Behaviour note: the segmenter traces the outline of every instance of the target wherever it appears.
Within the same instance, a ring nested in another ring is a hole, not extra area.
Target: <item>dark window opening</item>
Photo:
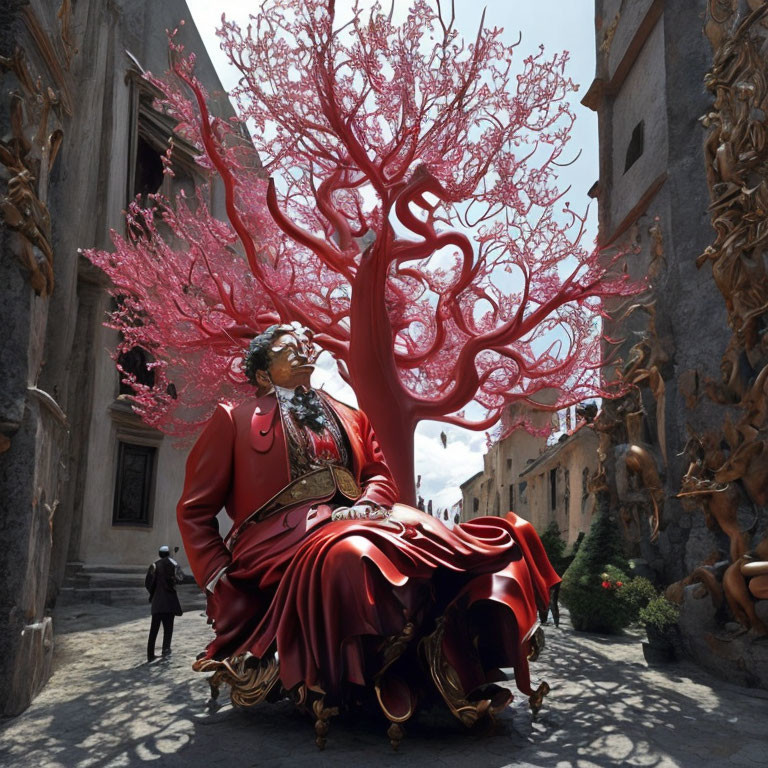
[[[507,458],[506,462],[507,470],[511,470],[512,466],[512,460],[511,458]]]
[[[151,526],[151,497],[157,447],[118,442],[118,461],[113,513],[113,525],[130,525]]]
[[[509,487],[509,509],[514,512],[515,507],[514,490],[514,486],[512,483]]]
[[[120,377],[119,392],[120,395],[126,394],[131,395],[134,391],[130,384],[125,380],[127,374],[134,376],[137,383],[150,387],[154,387],[155,377],[154,370],[147,368],[151,358],[145,350],[137,346],[121,354],[118,358],[118,363],[125,373]]]
[[[550,488],[550,506],[551,510],[556,510],[557,488],[557,469],[552,469],[549,474]]]
[[[525,505],[527,498],[526,490],[527,488],[527,481],[521,481],[518,485],[518,496],[521,506]]]
[[[479,499],[475,497],[474,499],[473,497],[473,513],[477,513],[479,510]]]
[[[164,180],[162,159],[160,153],[151,146],[143,137],[139,136],[137,140],[133,196],[140,195],[142,205],[146,205],[148,195],[157,193],[160,189]]]
[[[570,499],[570,475],[569,470],[565,469],[564,472],[564,503],[565,513],[566,517],[569,513]]]
[[[637,160],[642,156],[644,149],[644,121],[642,120],[634,127],[626,152],[624,173],[626,173]]]
[[[585,499],[588,497],[589,493],[588,487],[589,475],[589,469],[584,467],[582,474],[582,498]]]

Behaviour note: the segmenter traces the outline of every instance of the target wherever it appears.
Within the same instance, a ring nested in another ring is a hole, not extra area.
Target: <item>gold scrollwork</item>
[[[512,697],[511,693],[498,701],[491,699],[483,699],[476,701],[469,701],[460,681],[457,671],[446,660],[443,649],[443,640],[445,632],[445,617],[441,617],[436,624],[436,628],[432,634],[422,639],[421,645],[432,679],[435,685],[452,714],[466,727],[470,727],[485,717],[491,717],[507,707]]]
[[[201,659],[193,664],[193,671],[205,672],[212,671],[213,675],[208,680],[211,690],[211,698],[217,700],[221,684],[227,684],[230,688],[230,698],[234,706],[248,708],[264,701],[279,681],[279,661],[274,657],[264,660],[259,660],[248,654],[223,660]]]

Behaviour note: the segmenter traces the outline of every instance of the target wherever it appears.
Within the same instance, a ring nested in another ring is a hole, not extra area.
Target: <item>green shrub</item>
[[[662,634],[667,632],[677,623],[679,615],[679,607],[662,596],[658,596],[650,601],[644,608],[639,611],[639,619],[641,623],[656,630]]]
[[[649,602],[657,597],[656,590],[651,581],[644,577],[634,577],[624,584],[620,591],[621,599],[625,602],[630,618],[630,623],[634,624],[638,622],[640,611],[647,606]]]
[[[628,579],[629,565],[623,552],[623,545],[618,523],[609,513],[607,497],[603,497],[589,531],[570,566],[564,575],[560,596],[562,602],[568,608],[574,628],[581,631],[612,633],[619,632],[632,621],[632,611],[628,602],[623,599],[622,590]]]

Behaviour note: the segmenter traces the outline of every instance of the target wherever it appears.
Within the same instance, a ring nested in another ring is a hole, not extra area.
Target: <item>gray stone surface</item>
[[[287,703],[264,705],[251,712],[234,711],[229,704],[211,716],[206,709],[208,691],[204,676],[191,672],[191,661],[207,640],[210,632],[200,611],[191,610],[178,620],[172,657],[150,665],[142,664],[149,620],[145,608],[78,605],[56,613],[58,631],[54,673],[47,688],[23,715],[0,724],[0,763],[7,768],[68,768],[138,766],[152,762],[167,768],[277,766],[452,766],[578,768],[617,766],[732,766],[746,768],[765,764],[765,724],[768,719],[768,697],[721,683],[687,662],[651,669],[643,661],[639,633],[616,637],[580,634],[566,628],[547,627],[547,647],[534,668],[534,679],[546,678],[554,688],[537,720],[532,719],[526,704],[518,702],[491,727],[468,732],[449,716],[438,713],[423,714],[411,724],[398,754],[392,752],[385,735],[385,721],[344,716],[332,722],[326,752],[317,752],[311,722]]]
[[[708,594],[699,596],[699,585],[691,585],[685,589],[679,623],[683,645],[688,655],[718,677],[740,685],[768,689],[768,637],[756,635],[752,632],[745,632],[742,626],[734,622],[717,622],[718,614]],[[761,616],[768,614],[768,600],[757,601],[756,608]]]
[[[131,109],[132,90],[125,76],[132,66],[128,51],[146,68],[160,74],[168,65],[167,31],[188,14],[184,0],[131,0],[59,2],[44,0],[8,0],[0,4],[0,55],[10,58],[21,49],[30,76],[20,78],[7,66],[0,73],[0,136],[10,140],[12,93],[23,94],[24,131],[31,148],[27,161],[38,199],[48,206],[55,286],[50,297],[35,296],[19,259],[23,239],[7,227],[0,226],[0,452],[0,498],[0,707],[3,715],[21,712],[42,685],[50,665],[48,615],[64,579],[67,561],[79,559],[90,543],[91,563],[151,562],[159,544],[179,542],[174,512],[183,473],[184,454],[167,449],[159,457],[152,528],[136,530],[111,526],[112,497],[118,436],[109,409],[117,393],[117,376],[107,351],[115,346],[115,334],[101,327],[108,303],[104,278],[78,254],[78,248],[111,248],[110,229],[123,230],[131,130],[136,118]],[[211,92],[217,114],[233,114],[194,24],[188,23],[179,31],[180,41],[198,53],[197,74]],[[38,170],[40,136],[54,136],[61,129],[62,143],[48,174]],[[42,110],[42,96],[25,93],[24,82],[38,83],[45,93],[53,93],[53,107]],[[62,35],[68,18],[76,54],[67,62]],[[4,196],[11,175],[0,162],[0,197]]]

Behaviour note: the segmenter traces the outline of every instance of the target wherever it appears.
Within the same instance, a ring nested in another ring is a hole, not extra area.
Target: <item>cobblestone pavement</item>
[[[207,713],[208,688],[204,676],[191,672],[192,659],[208,640],[210,631],[200,610],[190,610],[177,621],[173,656],[149,665],[143,663],[149,619],[143,607],[115,608],[90,604],[69,606],[56,614],[57,640],[54,675],[46,688],[23,715],[0,723],[0,765],[10,768],[110,768],[156,764],[164,768],[271,767],[284,766],[407,767],[445,766],[579,768],[610,766],[748,766],[768,766],[768,696],[723,684],[687,662],[650,669],[643,660],[638,634],[615,638],[575,633],[569,628],[547,628],[547,647],[533,670],[534,680],[548,679],[553,689],[535,722],[522,698],[491,726],[467,732],[450,716],[436,713],[418,716],[409,726],[399,752],[393,752],[385,736],[386,722],[350,716],[333,719],[325,752],[316,750],[311,722],[286,702],[240,712],[227,705],[214,714]]]

